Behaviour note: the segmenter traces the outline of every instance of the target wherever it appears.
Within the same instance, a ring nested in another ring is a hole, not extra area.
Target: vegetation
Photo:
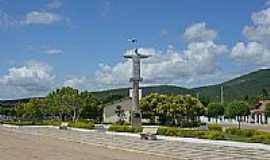
[[[122,132],[137,133],[142,132],[143,129],[141,128],[132,128],[132,127],[128,125],[124,125],[114,124],[110,126],[108,130],[111,131],[118,132]]]
[[[101,120],[102,116],[102,108],[101,103],[92,93],[85,91],[81,92],[75,89],[68,87],[63,87],[65,88],[58,89],[50,93],[46,98],[42,99],[32,99],[27,103],[21,103],[17,105],[15,109],[16,113],[18,119],[23,120],[28,120],[39,121],[47,119],[60,120],[64,121],[68,120],[72,120],[73,122],[77,122],[80,118],[87,119]]]
[[[217,123],[219,116],[220,116],[224,115],[224,106],[222,104],[218,103],[210,103],[207,107],[207,115],[210,117],[214,117],[216,119],[216,123]]]
[[[172,125],[177,125],[183,127],[188,123],[193,124],[199,121],[198,117],[204,114],[205,109],[198,99],[195,98],[190,96],[184,96],[180,95],[174,96],[172,95],[170,96],[153,93],[145,97],[141,100],[140,105],[143,116],[148,117],[153,120],[154,116],[159,116],[161,124]]]
[[[269,132],[254,130],[256,129],[244,129],[232,128],[228,128],[227,130],[226,128],[226,133],[232,135],[240,137],[242,137],[242,141],[248,142],[259,143],[270,144],[270,134]]]
[[[93,122],[89,121],[78,121],[76,122],[71,122],[67,125],[70,127],[75,128],[90,129],[94,129],[95,128],[95,124]]]
[[[225,137],[223,132],[222,131],[206,130],[188,130],[172,127],[162,127],[158,129],[158,134],[160,135],[171,136],[184,137],[195,138],[206,139],[219,140],[223,140]]]
[[[223,129],[221,128],[223,127],[217,124],[208,124],[208,129],[211,131],[222,131]]]
[[[226,113],[225,111],[226,116],[230,118],[234,118],[237,117],[238,125],[239,130],[240,128],[241,118],[242,116],[246,116],[250,114],[248,103],[247,103],[243,101],[234,101],[230,103],[229,103],[227,107],[226,108]]]
[[[17,115],[16,114],[15,109],[10,107],[2,106],[0,104],[0,115],[13,116]]]

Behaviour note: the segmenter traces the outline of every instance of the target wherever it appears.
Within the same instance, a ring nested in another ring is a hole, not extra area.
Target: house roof
[[[255,105],[255,109],[251,110],[252,113],[256,112],[257,113],[264,113],[265,112],[265,108],[266,104],[270,104],[270,100],[261,100]]]

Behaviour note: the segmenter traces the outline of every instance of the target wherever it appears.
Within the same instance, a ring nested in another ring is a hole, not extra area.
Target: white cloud
[[[243,63],[251,63],[257,65],[268,65],[270,61],[270,8],[267,8],[262,10],[258,12],[253,13],[251,17],[253,24],[254,25],[246,26],[244,27],[243,32],[248,41],[246,43],[244,42],[240,42],[235,45],[232,49],[231,56],[235,61]]]
[[[9,69],[7,74],[0,77],[0,88],[8,91],[4,93],[1,93],[0,97],[3,98],[15,98],[33,96],[40,96],[45,94],[53,88],[55,76],[51,74],[52,68],[47,64],[42,63],[34,61],[30,61],[32,62],[28,62],[25,66],[18,67],[14,67]]]
[[[46,12],[33,11],[28,13],[27,12],[25,19],[25,21],[23,21],[27,24],[49,24],[60,21],[63,18],[59,15],[54,13]]]
[[[196,41],[213,41],[217,36],[217,32],[214,30],[207,28],[206,23],[204,22],[200,23],[197,23],[187,28],[186,29],[184,33],[184,39],[189,42]]]
[[[233,47],[231,55],[233,59],[239,62],[245,63],[249,62],[250,63],[255,63],[259,65],[264,64],[266,64],[270,62],[270,50],[262,45],[262,44],[255,42],[249,42],[246,44],[242,42],[239,42]]]
[[[63,86],[67,86],[75,88],[80,89],[86,88],[86,86],[88,79],[85,77],[79,77],[81,78],[74,77],[76,78],[72,78],[64,81]]]
[[[139,53],[146,55],[153,55],[150,58],[142,60],[142,76],[144,80],[142,85],[165,84],[175,84],[187,87],[196,86],[204,82],[210,83],[221,82],[217,80],[223,80],[228,77],[221,74],[221,72],[218,68],[218,58],[229,51],[225,45],[218,45],[211,41],[206,41],[202,42],[193,42],[189,44],[185,50],[179,51],[175,50],[173,46],[170,45],[166,51],[160,51],[153,48],[140,48]],[[68,79],[64,82],[64,86],[69,86],[81,89],[99,90],[104,89],[124,87],[130,86],[129,79],[131,78],[132,70],[132,65],[131,60],[125,60],[127,61],[120,62],[114,65],[100,64],[100,68],[96,72],[94,78],[86,77],[76,77]],[[123,54],[125,55],[134,54],[130,50]],[[215,79],[213,75],[219,75]],[[210,81],[207,77],[211,77]]]
[[[202,77],[205,75],[212,74],[217,71],[217,60],[219,56],[227,52],[226,46],[222,45],[218,45],[213,42],[208,41],[206,42],[198,42],[189,44],[186,50],[179,52],[169,48],[165,53],[161,53],[161,52],[154,49],[140,49],[140,53],[145,54],[150,54],[153,56],[151,58],[143,60],[142,65],[142,75],[144,78],[144,84],[180,84],[189,85],[192,81],[190,80]],[[100,65],[100,70],[97,71],[96,76],[98,82],[101,83],[112,86],[115,85],[121,86],[122,85],[128,84],[128,80],[131,76],[131,72],[132,68],[131,61],[127,61],[125,62],[121,62],[113,66],[105,65]]]
[[[270,46],[270,8],[268,8],[261,11],[253,13],[251,17],[253,24],[254,25],[249,26],[245,26],[243,30],[243,33],[249,41],[254,41],[262,43],[263,45]]]
[[[47,8],[50,9],[57,9],[62,7],[62,2],[58,0],[54,0],[52,1],[47,4]]]

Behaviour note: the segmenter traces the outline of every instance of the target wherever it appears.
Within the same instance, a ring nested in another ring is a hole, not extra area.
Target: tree
[[[227,107],[226,108],[226,112],[225,112],[227,117],[232,118],[233,118],[237,117],[238,125],[238,127],[240,130],[241,116],[246,116],[250,114],[249,107],[248,103],[243,101],[234,101],[230,103],[229,103]]]
[[[140,100],[140,107],[142,114],[144,118],[149,118],[151,122],[154,122],[155,118],[155,116],[159,114],[157,109],[158,105],[164,104],[167,97],[166,95],[163,95],[155,93],[152,93],[144,97]]]
[[[224,106],[222,104],[218,103],[210,103],[207,107],[207,115],[210,117],[214,117],[216,119],[216,123],[217,123],[218,117],[223,115],[224,113]]]
[[[200,95],[199,100],[206,108],[210,102],[210,98],[206,96],[201,96]]]
[[[80,115],[83,117],[81,118],[93,119],[100,120],[102,119],[103,107],[101,101],[98,99],[91,93],[87,91],[84,91],[80,93],[80,96],[82,108]]]
[[[141,104],[140,106],[144,116],[145,114],[149,115],[154,116],[159,116],[159,117],[163,124],[171,124],[175,125],[176,124],[181,125],[185,123],[193,123],[193,122],[198,120],[198,117],[204,113],[204,108],[202,104],[201,104],[199,100],[191,96],[186,96],[178,95],[176,96],[172,95],[170,96],[157,94],[155,93],[145,97],[141,100]]]
[[[267,99],[269,96],[268,91],[264,88],[263,87],[262,92],[263,99]]]
[[[68,115],[70,111],[70,109],[66,104],[65,100],[66,100],[65,92],[66,88],[61,88],[63,89],[57,89],[54,91],[53,91],[47,96],[49,108],[50,111],[49,111],[51,115],[56,116],[56,115],[59,116],[60,120],[65,121],[65,120]]]
[[[48,103],[50,106],[50,113],[59,115],[60,118],[63,122],[66,118],[70,118],[74,121],[78,121],[80,119],[81,115],[85,118],[95,118],[100,117],[102,113],[102,109],[100,101],[91,93],[87,91],[80,92],[79,90],[71,88],[72,87],[63,87],[63,88],[55,90],[48,95]]]
[[[44,118],[47,112],[47,107],[46,100],[44,99],[31,99],[30,101],[26,103],[22,103],[17,105],[15,111],[16,109],[17,116],[18,118],[27,119],[40,120]]]

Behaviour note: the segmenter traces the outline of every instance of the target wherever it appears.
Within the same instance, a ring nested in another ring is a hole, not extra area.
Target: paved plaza
[[[107,134],[104,132],[94,131],[90,131],[86,132],[73,130],[64,131],[59,130],[55,128],[33,128],[29,127],[13,128],[7,128],[1,126],[0,129],[1,130],[18,133],[22,133],[28,135],[35,135],[39,137],[44,137],[66,141],[73,142],[78,142],[84,144],[92,145],[102,147],[113,149],[129,151],[138,153],[142,153],[150,155],[154,155],[160,157],[163,159],[169,159],[167,158],[185,160],[185,159],[208,160],[249,160],[265,160],[270,159],[270,151],[262,149],[237,147],[228,146],[211,144],[196,143],[175,141],[166,140],[150,141],[141,140],[137,137],[121,135],[111,134]]]

